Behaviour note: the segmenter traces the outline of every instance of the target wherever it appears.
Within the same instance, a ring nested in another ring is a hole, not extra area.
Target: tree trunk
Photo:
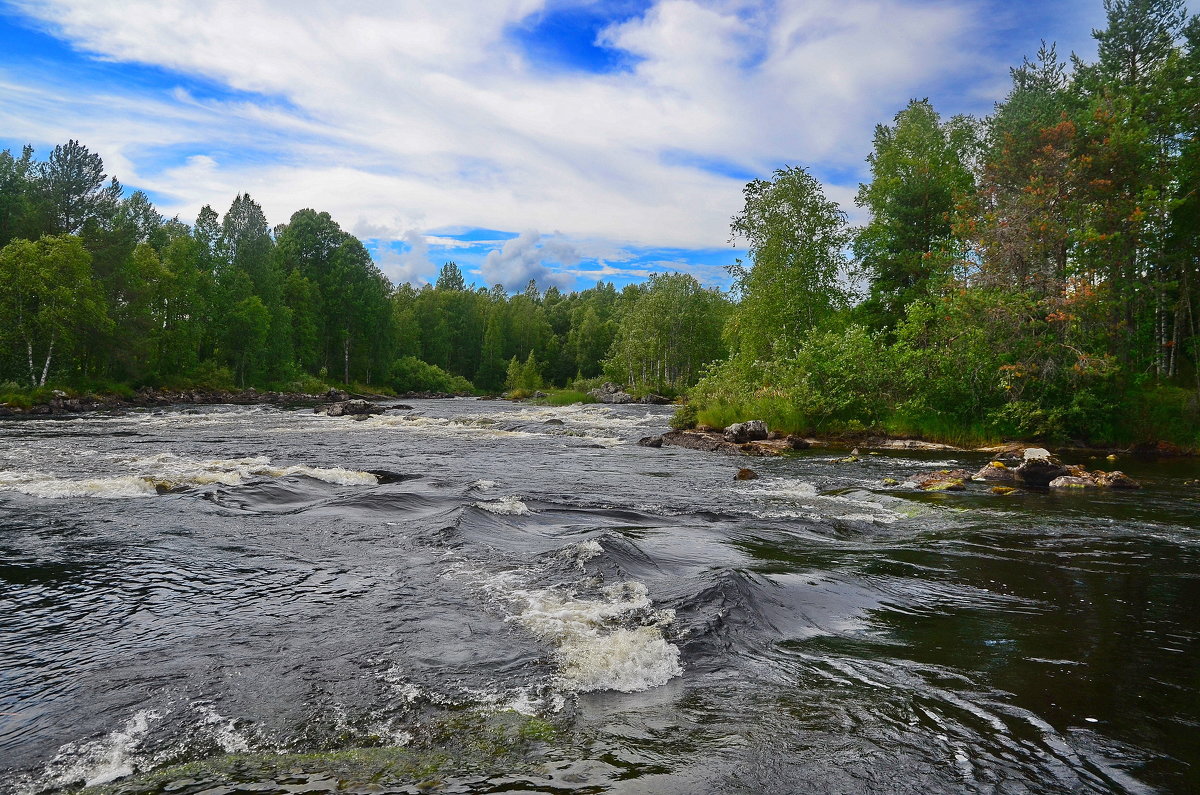
[[[45,386],[51,362],[52,354],[54,347],[55,341],[52,335],[44,363],[40,380],[38,386],[43,387]]]
[[[344,336],[343,348],[344,360],[344,384],[349,384],[349,360],[350,336],[348,332]]]
[[[28,371],[32,386],[37,387],[37,382],[36,373],[33,361],[33,347],[32,340],[27,338],[26,341],[27,357]]]

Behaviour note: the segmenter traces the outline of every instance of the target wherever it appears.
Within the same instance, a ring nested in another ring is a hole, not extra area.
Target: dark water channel
[[[759,480],[733,481],[740,460],[680,449],[638,448],[636,438],[664,430],[669,408],[587,406],[535,408],[494,401],[427,401],[362,422],[270,408],[214,407],[47,420],[0,421],[0,793],[71,792],[87,786],[130,792],[544,792],[1025,793],[1200,792],[1200,489],[1196,462],[1098,461],[1142,480],[1142,492],[993,496],[981,486],[964,493],[926,494],[880,484],[923,468],[983,465],[981,454],[888,453],[841,465],[828,450],[752,462]]]

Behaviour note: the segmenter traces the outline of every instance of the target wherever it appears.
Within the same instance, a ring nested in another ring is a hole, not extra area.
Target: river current
[[[835,463],[843,453],[816,449],[775,459],[738,459],[683,449],[638,447],[637,438],[665,431],[671,407],[581,405],[558,408],[459,399],[423,402],[361,421],[269,407],[220,406],[0,421],[0,793],[58,793],[93,787],[133,792],[952,793],[1200,792],[1200,489],[1195,461],[1076,461],[1124,470],[1144,483],[1141,492],[993,495],[980,485],[964,493],[928,494],[882,483],[923,469],[983,465],[983,454],[882,451],[857,463]],[[756,469],[757,480],[735,481],[740,465]]]

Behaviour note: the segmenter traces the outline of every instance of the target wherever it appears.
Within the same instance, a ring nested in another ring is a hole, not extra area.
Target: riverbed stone
[[[1047,488],[1054,479],[1071,475],[1069,470],[1052,458],[1033,457],[1025,460],[1015,471],[1016,478],[1020,483],[1037,488]]]
[[[742,423],[736,423],[727,427],[723,434],[726,441],[737,444],[743,444],[747,442],[767,439],[768,429],[764,420],[750,420]]]
[[[1048,485],[1052,489],[1077,489],[1096,488],[1098,484],[1091,478],[1071,475],[1057,477]]]
[[[972,478],[972,480],[985,482],[1004,483],[1015,483],[1017,479],[1015,470],[1004,463],[1000,461],[992,461],[979,470]]]
[[[939,470],[923,473],[914,474],[906,479],[906,484],[924,491],[958,491],[965,490],[965,481],[970,478],[970,473],[964,470]]]
[[[739,481],[744,481],[757,479],[759,476],[754,470],[747,468],[740,468],[733,478]]]
[[[332,403],[315,408],[314,413],[325,414],[332,417],[349,416],[363,416],[375,414],[383,414],[386,408],[362,399],[352,399]]]
[[[1095,473],[1097,483],[1102,487],[1114,489],[1141,489],[1140,483],[1126,475],[1120,471],[1114,471],[1110,472],[1099,472]]]
[[[642,437],[638,442],[639,446],[654,448],[662,448],[664,440],[661,435]]]

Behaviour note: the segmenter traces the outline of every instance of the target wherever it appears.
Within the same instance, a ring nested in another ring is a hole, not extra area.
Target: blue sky
[[[249,191],[276,224],[304,206],[328,211],[349,231],[366,240],[381,267],[396,281],[432,280],[442,262],[452,259],[478,284],[590,286],[601,278],[623,284],[664,269],[691,272],[708,285],[727,285],[723,267],[744,254],[728,243],[728,218],[739,209],[743,183],[787,164],[808,166],[851,216],[874,124],[888,121],[911,97],[930,97],[941,113],[986,113],[1007,89],[1007,70],[1046,38],[1090,58],[1094,50],[1089,30],[1104,23],[1100,0],[1041,2],[986,0],[460,0],[333,3],[274,0],[166,1],[0,0],[0,148],[32,143],[41,154],[72,137],[92,148],[127,187],[144,189],[164,212],[191,221],[204,203],[224,212],[237,192]]]

